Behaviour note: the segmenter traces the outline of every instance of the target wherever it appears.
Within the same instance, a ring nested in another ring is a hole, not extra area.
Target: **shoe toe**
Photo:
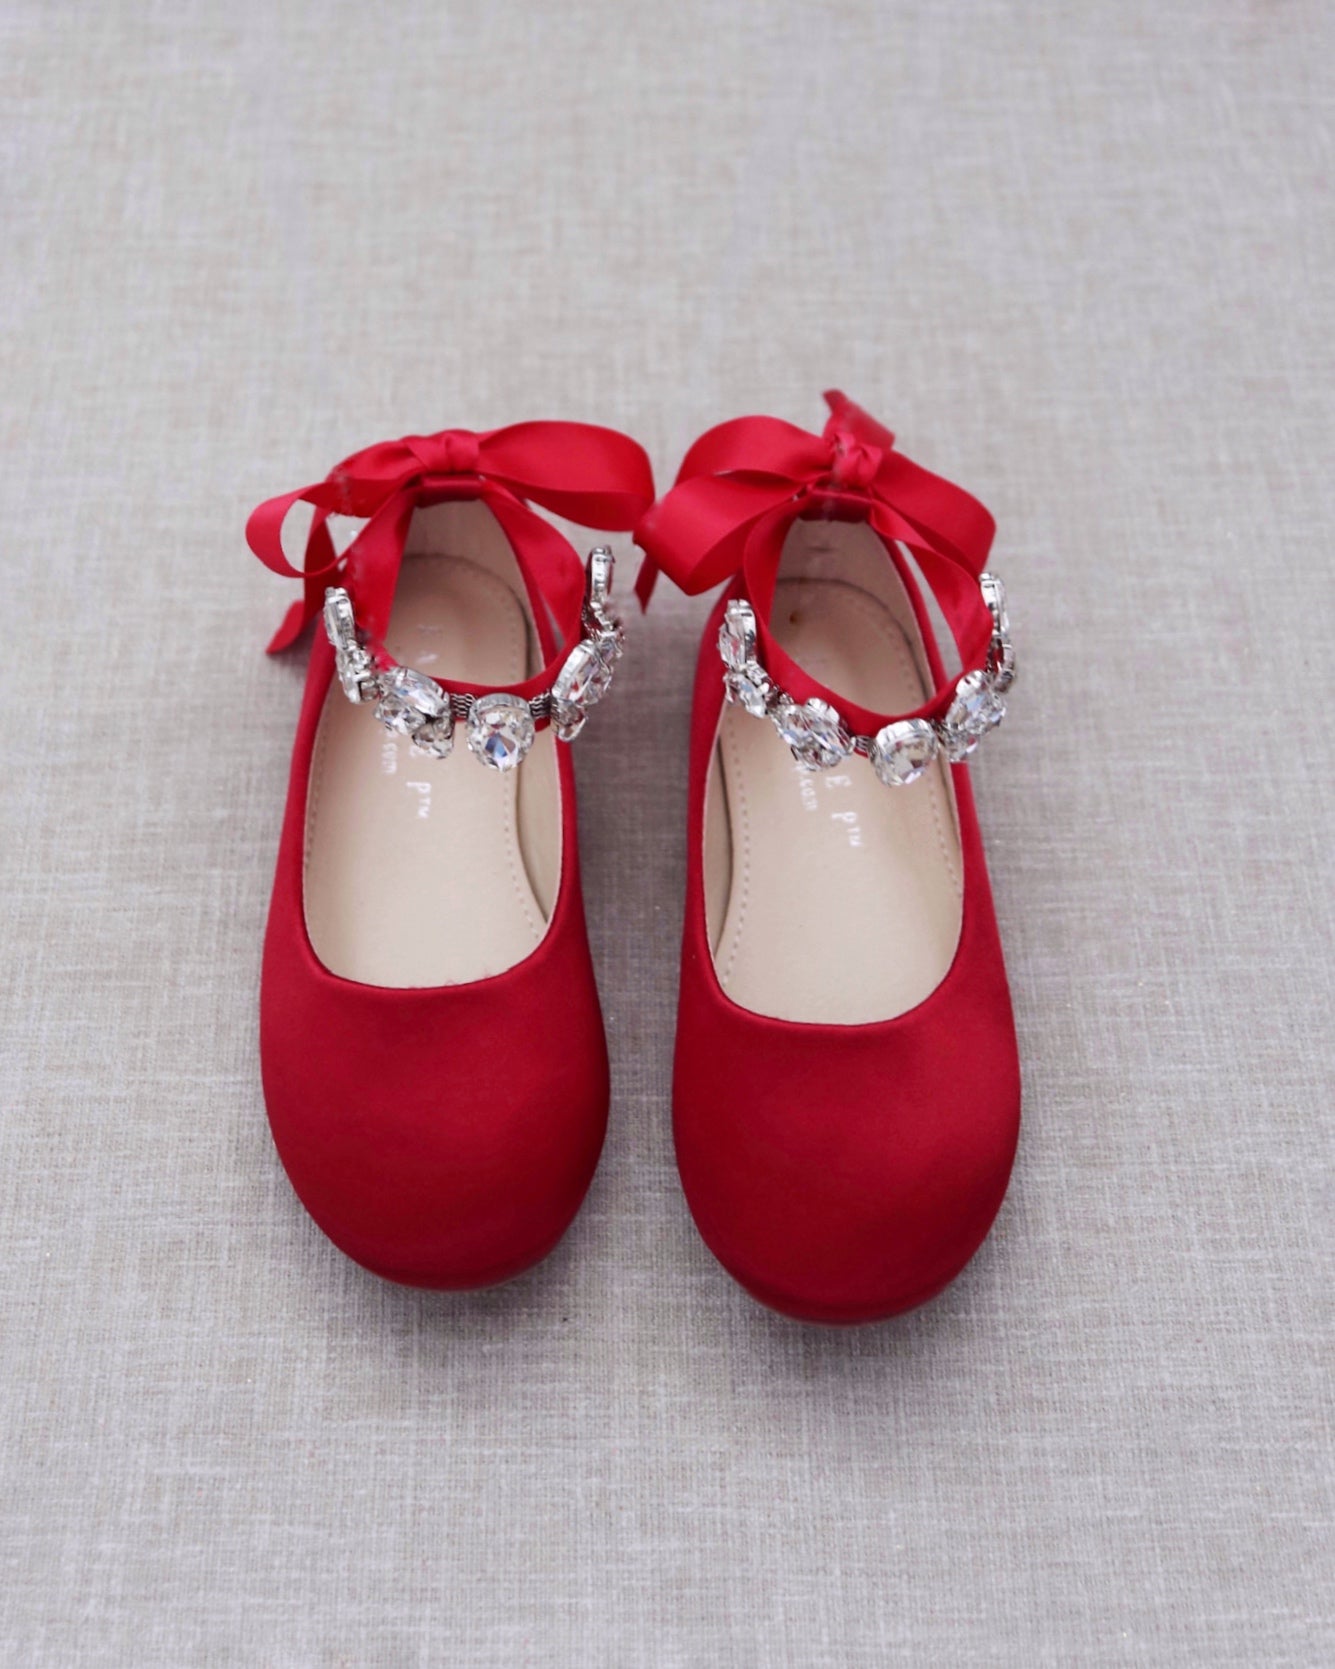
[[[679,1096],[676,1121],[678,1158],[689,1202],[704,1239],[731,1274],[761,1302],[800,1319],[843,1324],[882,1319],[926,1301],[958,1274],[985,1238],[1005,1193],[1018,1135],[1019,1085],[1013,1054],[1001,1056],[987,1075],[967,1063],[943,1063],[916,1083],[911,1050],[896,1049],[894,1065],[863,1042],[843,1052],[833,1043],[819,1052],[820,1066],[775,1077],[764,1096],[726,1100],[716,1095]]]
[[[380,1276],[406,1284],[442,1289],[468,1289],[509,1279],[548,1254],[569,1225],[592,1179],[606,1129],[607,1059],[595,1010],[588,1037],[527,1036],[519,1048],[484,1025],[480,1036],[461,1029],[447,996],[414,1024],[396,1026],[392,1043],[377,1049],[372,1021],[335,1028],[318,1050],[304,1052],[273,1036],[264,1039],[265,1091],[276,1145],[294,1187],[318,1226],[350,1257]]]

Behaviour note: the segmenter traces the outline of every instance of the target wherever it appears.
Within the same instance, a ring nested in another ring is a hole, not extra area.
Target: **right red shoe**
[[[976,500],[896,452],[892,436],[841,395],[829,395],[832,417],[819,437],[770,418],[743,418],[709,431],[689,450],[676,482],[635,533],[649,558],[638,587],[645,601],[658,566],[690,593],[727,582],[701,645],[692,727],[687,892],[674,1084],[674,1124],[680,1176],[698,1228],[721,1264],[760,1301],[799,1319],[847,1324],[883,1318],[927,1300],[960,1272],[986,1235],[1005,1193],[1019,1130],[1020,1084],[1009,993],[965,758],[1001,716],[1014,665],[1000,583],[983,571],[993,520]],[[914,555],[956,638],[965,671],[947,677],[905,549]]]
[[[594,1172],[607,1122],[608,1062],[581,901],[571,741],[608,683],[622,643],[610,605],[611,553],[600,547],[584,566],[568,542],[527,501],[584,525],[627,530],[653,498],[651,470],[641,447],[620,433],[579,424],[533,423],[477,435],[457,430],[375,446],[344,461],[324,482],[259,507],[246,528],[251,547],[271,569],[304,580],[304,594],[270,648],[288,645],[317,611],[327,627],[311,650],[264,952],[261,997],[261,1072],[274,1140],[297,1193],[320,1227],[348,1256],[387,1279],[432,1288],[471,1288],[510,1278],[551,1251],[578,1209]],[[281,553],[280,526],[297,498],[316,507],[304,570],[293,569]],[[326,523],[331,512],[369,519],[343,555],[336,557]]]

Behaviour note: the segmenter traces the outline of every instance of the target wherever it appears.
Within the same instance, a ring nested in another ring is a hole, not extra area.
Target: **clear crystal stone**
[[[1003,638],[1009,636],[1009,627],[1005,586],[999,577],[989,572],[980,575],[979,582],[983,597],[992,615],[996,633]]]
[[[378,691],[375,667],[371,657],[358,640],[354,611],[348,591],[340,587],[330,587],[326,590],[323,608],[323,624],[326,635],[335,652],[336,671],[343,691],[350,702],[357,703],[375,699]]]
[[[608,690],[616,654],[614,647],[604,648],[599,640],[585,638],[576,643],[567,656],[552,686],[553,701],[566,705],[574,705],[583,708],[596,704]]]
[[[616,615],[608,615],[594,635],[599,651],[610,670],[624,653],[625,633],[621,620]]]
[[[448,757],[453,750],[454,720],[453,713],[447,705],[446,711],[439,717],[428,721],[412,733],[411,742],[413,747],[431,756],[442,759]]]
[[[986,672],[974,671],[962,678],[957,686],[955,698],[946,716],[946,722],[954,728],[975,731],[981,735],[1001,722],[1005,712],[1005,707]]]
[[[724,674],[725,694],[728,701],[741,706],[754,717],[765,717],[774,695],[774,687],[767,675],[757,663],[750,662],[740,667],[731,668]]]
[[[773,716],[776,729],[790,748],[797,763],[805,770],[821,770],[833,768],[847,758],[852,748],[852,737],[838,712],[829,703],[813,698],[800,706],[787,698],[776,708]]]
[[[432,679],[408,667],[397,666],[384,677],[381,696],[376,709],[376,717],[390,730],[399,734],[411,736],[430,720],[437,719],[449,709],[448,699]]]
[[[572,703],[565,703],[554,700],[552,705],[551,714],[552,727],[559,740],[569,743],[576,739],[582,730],[588,716],[584,709]]]
[[[354,611],[348,591],[339,587],[326,588],[323,611],[323,621],[326,634],[331,645],[338,652],[346,652],[358,647]]]
[[[718,643],[719,652],[726,666],[735,670],[741,670],[754,659],[756,642],[756,625],[754,613],[749,603],[742,599],[735,599],[729,603],[719,630]]]
[[[614,554],[608,546],[597,546],[590,551],[587,562],[587,592],[590,602],[601,608],[608,608],[615,566]]]
[[[619,658],[623,650],[624,632],[620,618],[613,609],[610,596],[615,563],[610,547],[602,546],[590,550],[586,566],[585,604],[583,614],[585,629],[591,636],[612,641],[612,658]]]
[[[956,694],[944,718],[942,728],[947,757],[955,764],[972,754],[982,736],[1002,720],[1005,712],[1004,703],[984,671],[973,671],[961,678],[956,688]]]
[[[345,695],[350,702],[359,703],[375,699],[379,691],[374,665],[368,653],[359,647],[350,650],[336,652],[335,659],[336,672]]]
[[[1016,662],[1014,648],[1008,638],[998,635],[993,638],[988,654],[987,673],[994,690],[998,695],[1004,695],[1014,683],[1016,672]]]
[[[467,741],[469,749],[488,767],[500,771],[508,771],[519,765],[531,747],[535,736],[534,718],[526,702],[517,697],[498,692],[481,697],[474,703],[468,718]]]
[[[617,653],[620,654],[624,635],[624,629],[621,618],[606,601],[599,602],[590,598],[583,609],[582,622],[586,634],[593,636],[614,636],[617,642]]]
[[[871,751],[871,762],[878,778],[890,787],[908,785],[920,777],[936,755],[938,747],[937,733],[931,723],[922,719],[909,719],[889,723],[876,734]]]
[[[961,763],[976,750],[980,738],[979,734],[953,730],[942,724],[940,732],[941,749],[948,761],[953,764]]]

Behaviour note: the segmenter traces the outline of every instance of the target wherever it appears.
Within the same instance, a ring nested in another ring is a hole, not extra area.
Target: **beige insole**
[[[561,864],[559,792],[552,731],[540,730],[524,763],[506,774],[487,768],[467,750],[464,722],[456,723],[454,752],[443,761],[423,754],[376,722],[371,705],[351,705],[333,682],[317,734],[308,796],[304,900],[308,934],[319,960],[336,975],[368,984],[402,988],[465,983],[502,972],[530,953],[544,936]],[[418,511],[395,599],[386,646],[396,661],[435,676],[486,684],[515,683],[530,675],[535,663],[533,626],[513,559],[489,511],[463,503]]]
[[[962,920],[961,860],[948,766],[938,761],[912,785],[892,788],[880,783],[868,761],[854,755],[833,771],[802,772],[771,724],[730,705],[723,711],[706,815],[706,891],[710,933],[719,981],[732,1000],[752,1011],[789,1020],[848,1024],[889,1019],[917,1005],[941,982],[953,959]],[[878,595],[846,580],[827,577],[833,546],[854,538],[860,530],[799,523],[797,560],[783,570],[808,568],[807,577],[780,577],[772,617],[775,632],[786,651],[821,683],[874,710],[893,713],[915,709],[929,692],[918,630],[901,583],[879,555]]]

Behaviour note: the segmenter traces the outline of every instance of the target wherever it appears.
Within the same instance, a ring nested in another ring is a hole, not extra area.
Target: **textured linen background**
[[[1319,1190],[1331,1097],[1332,801],[1332,7],[1312,2],[775,5],[53,6],[9,2],[0,14],[3,114],[3,1106],[0,1112],[0,1640],[6,1665],[478,1666],[1307,1665],[1330,1662],[1328,1275]],[[634,631],[625,682],[578,747],[585,876],[615,1069],[612,1133],[587,1209],[550,1263],[508,1289],[460,1298],[393,1289],[333,1252],[297,1205],[268,1142],[255,1063],[257,962],[302,667],[259,653],[290,595],[243,548],[244,514],[364,442],[410,431],[556,415],[619,424],[645,440],[664,484],[701,427],[755,409],[816,426],[824,385],[838,381],[997,512],[1022,661],[1012,717],[975,766],[1022,1038],[1027,1118],[1013,1189],[991,1241],[959,1284],[926,1310],[869,1331],[825,1332],[770,1317],[729,1284],[696,1240],[674,1179],[668,1101],[681,892],[689,671],[703,606],[665,593]]]

